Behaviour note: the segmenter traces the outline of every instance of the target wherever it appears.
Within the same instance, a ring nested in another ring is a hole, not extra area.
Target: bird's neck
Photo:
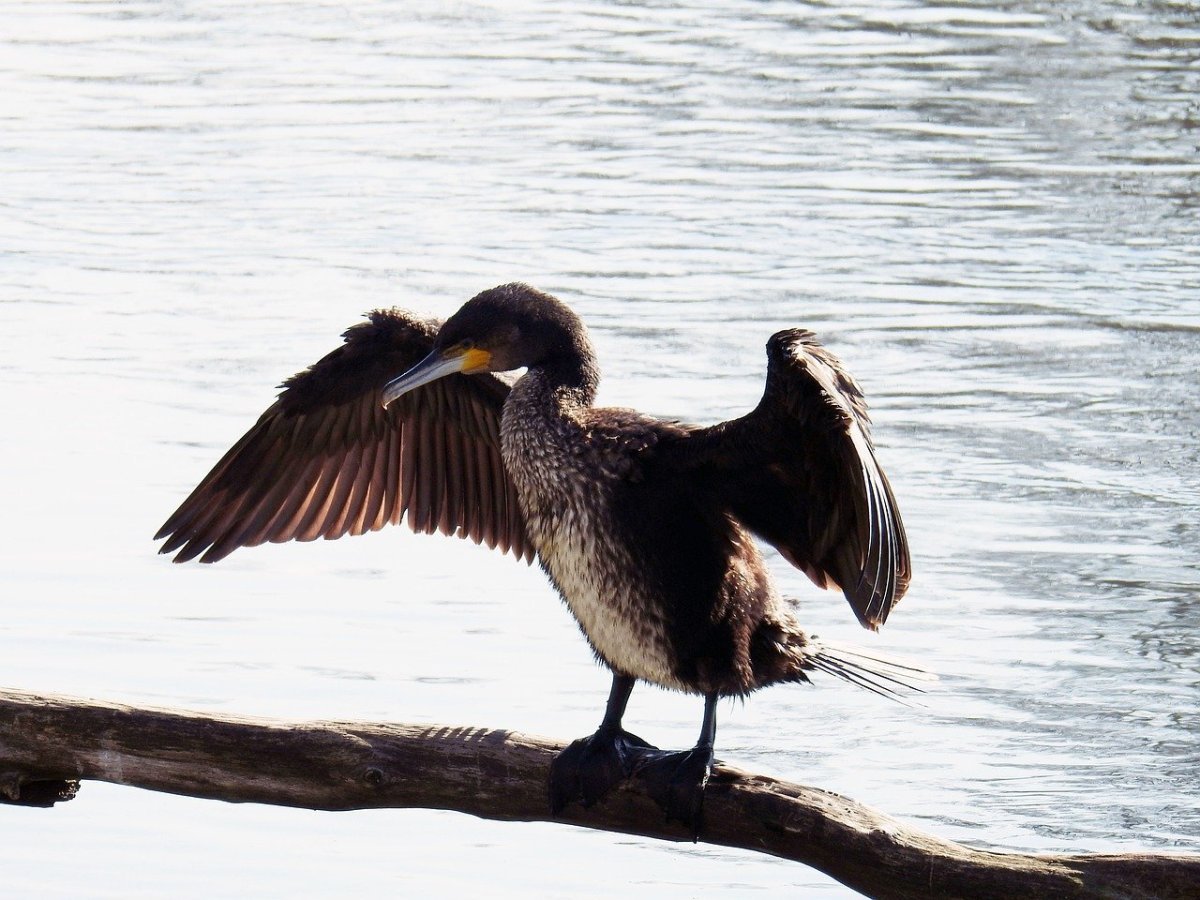
[[[575,329],[568,330],[552,343],[548,352],[537,362],[529,366],[529,373],[538,375],[537,380],[555,396],[558,405],[566,407],[587,408],[594,402],[599,381],[599,370],[596,360],[596,355],[585,329],[581,326]]]
[[[552,507],[558,493],[556,476],[549,474],[558,471],[578,451],[580,422],[594,401],[598,379],[595,366],[582,356],[572,361],[545,359],[529,367],[513,386],[504,404],[501,425],[501,446],[507,471],[515,482],[525,515]]]
[[[599,380],[598,368],[592,355],[572,354],[549,359],[529,369],[530,374],[536,374],[540,382],[550,389],[562,406],[583,408],[591,406],[594,402]]]

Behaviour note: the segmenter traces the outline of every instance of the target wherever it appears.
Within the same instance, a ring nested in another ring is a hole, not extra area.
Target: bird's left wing
[[[737,520],[774,546],[821,587],[840,587],[863,626],[876,630],[907,589],[911,575],[908,543],[892,489],[874,454],[864,395],[834,355],[819,344],[812,332],[794,329],[777,333],[768,341],[768,372],[764,397],[747,416],[664,441],[656,451],[667,465],[690,472],[692,481],[713,494]]]
[[[330,539],[375,530],[406,517],[412,531],[457,534],[528,560],[533,559],[513,485],[506,473],[499,449],[499,420],[509,387],[493,375],[453,376],[419,388],[384,409],[380,398],[384,385],[430,352],[439,324],[396,310],[377,311],[344,334],[345,343],[309,368],[286,381],[278,399],[212,469],[156,534],[155,540],[167,539],[160,552],[178,552],[174,561],[216,562],[239,547],[292,540]]]

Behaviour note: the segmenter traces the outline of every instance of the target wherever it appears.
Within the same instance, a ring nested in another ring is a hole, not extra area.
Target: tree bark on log
[[[550,816],[547,787],[550,762],[565,744],[510,731],[429,725],[322,722],[296,723],[148,708],[0,690],[0,800],[46,806],[71,797],[79,780],[98,780],[201,798],[329,810],[388,808],[449,809],[500,821],[553,821],[674,841],[693,839],[680,824],[667,823],[656,804],[631,781],[589,810],[573,804],[558,817]],[[924,833],[840,795],[718,765],[706,790],[700,841],[761,852],[807,864],[872,898],[1022,897],[1057,898],[1200,898],[1200,854],[1019,854],[977,850]]]

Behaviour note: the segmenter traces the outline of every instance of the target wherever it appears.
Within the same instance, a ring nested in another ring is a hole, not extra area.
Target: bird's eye
[[[458,344],[458,348],[465,352],[475,349],[475,341],[468,339],[463,339]]]

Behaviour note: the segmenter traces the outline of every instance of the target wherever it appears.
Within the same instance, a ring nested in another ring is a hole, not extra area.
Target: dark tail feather
[[[814,668],[887,698],[906,704],[914,704],[914,694],[924,694],[926,689],[920,685],[937,680],[936,675],[902,660],[842,645],[830,644],[813,637],[814,652],[806,661]]]

